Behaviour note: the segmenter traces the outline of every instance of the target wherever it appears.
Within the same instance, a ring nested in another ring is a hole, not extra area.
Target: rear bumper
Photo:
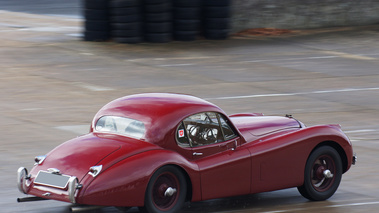
[[[28,173],[27,169],[23,167],[20,167],[17,172],[17,184],[19,191],[26,194],[34,195],[42,199],[36,199],[26,200],[29,201],[48,199],[58,200],[66,202],[76,203],[76,199],[77,197],[78,191],[82,186],[78,183],[78,179],[74,176],[71,176],[68,181],[67,187],[64,189],[60,189],[52,187],[41,185],[34,185],[34,179]]]

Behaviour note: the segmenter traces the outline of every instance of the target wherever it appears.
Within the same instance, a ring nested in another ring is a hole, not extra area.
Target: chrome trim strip
[[[100,173],[102,169],[102,165],[97,165],[99,166],[94,166],[90,167],[90,169],[88,173],[89,174],[93,177],[95,177]]]
[[[41,156],[36,156],[35,159],[35,164],[33,165],[38,165],[42,164],[45,159],[46,159],[46,155],[39,155]]]
[[[53,174],[60,174],[60,170],[56,168],[48,168],[47,171]]]

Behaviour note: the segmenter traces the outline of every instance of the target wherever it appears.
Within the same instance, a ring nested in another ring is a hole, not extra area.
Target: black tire
[[[201,13],[201,12],[200,8],[183,8],[175,7],[173,10],[173,14],[174,19],[200,19]]]
[[[175,31],[173,34],[174,40],[179,41],[192,41],[196,40],[198,35],[198,31]]]
[[[85,28],[88,31],[108,31],[110,30],[110,26],[108,21],[95,21],[87,20],[84,22]]]
[[[149,33],[145,34],[145,39],[147,42],[158,43],[166,43],[171,41],[172,39],[172,34],[170,33]]]
[[[198,31],[200,28],[200,20],[174,20],[174,31]]]
[[[138,14],[134,14],[136,15],[131,15],[115,16],[111,16],[110,19],[112,23],[125,23],[138,22],[142,21],[142,15]]]
[[[209,30],[212,29],[216,30],[217,29],[228,29],[230,24],[230,19],[228,18],[206,18],[204,21],[204,26],[206,30],[209,29]]]
[[[185,201],[187,192],[187,187],[186,178],[180,170],[173,166],[164,166],[156,171],[151,178],[148,184],[145,195],[145,205],[142,209],[146,212],[153,213],[172,213],[180,211]],[[161,188],[165,187],[177,190],[171,195],[164,196],[166,189]]]
[[[200,7],[202,4],[202,0],[174,0],[173,3],[175,7]]]
[[[207,6],[230,6],[231,0],[204,0],[204,5]]]
[[[166,12],[164,13],[149,13],[145,14],[145,21],[150,23],[161,22],[171,22],[172,20],[172,13]]]
[[[114,37],[113,40],[118,43],[125,43],[132,44],[139,43],[143,42],[143,41],[142,37],[138,37],[138,36],[136,37]]]
[[[302,196],[310,200],[317,201],[321,201],[325,200],[329,198],[334,194],[338,187],[340,183],[342,175],[342,161],[340,156],[338,152],[333,148],[329,146],[321,146],[312,152],[308,159],[305,167],[304,176],[304,184],[298,188],[298,190]],[[325,170],[329,170],[333,176],[328,178],[324,174]]]
[[[141,31],[142,29],[142,23],[140,22],[133,22],[129,23],[112,23],[111,28],[112,26],[112,30],[132,30]]]
[[[172,6],[171,2],[164,2],[166,3],[154,4],[145,4],[144,8],[144,12],[147,13],[161,13],[170,12],[172,10]]]
[[[110,10],[111,15],[114,16],[123,16],[132,15],[136,15],[141,13],[141,9],[138,7],[129,7],[127,8],[114,8]]]
[[[206,39],[215,40],[220,40],[227,39],[229,34],[229,30],[227,29],[210,30],[209,31],[208,29],[204,31],[204,36]]]
[[[145,31],[148,33],[167,33],[172,32],[172,23],[170,22],[164,22],[160,23],[145,23]]]
[[[210,18],[229,18],[230,16],[230,7],[226,6],[227,7],[205,7],[204,12],[205,17]]]
[[[83,11],[85,19],[85,20],[100,21],[110,20],[109,19],[109,15],[108,10],[101,10],[87,9]]]
[[[108,8],[108,0],[83,0],[85,10],[86,9],[104,9]]]
[[[117,8],[132,7],[139,6],[141,4],[141,0],[110,0],[109,5],[109,7],[113,8]]]
[[[111,34],[113,38],[122,37],[141,37],[142,34],[140,30],[115,30],[111,31]]]
[[[83,40],[88,41],[105,41],[110,39],[110,35],[109,32],[105,31],[85,31],[83,36]]]

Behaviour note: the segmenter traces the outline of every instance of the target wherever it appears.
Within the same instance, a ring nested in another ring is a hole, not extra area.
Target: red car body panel
[[[90,133],[64,143],[48,153],[45,161],[41,165],[37,165],[30,171],[30,179],[25,182],[28,189],[27,193],[41,197],[48,191],[52,194],[47,198],[69,202],[67,190],[34,184],[34,180],[39,170],[45,171],[49,168],[57,168],[64,174],[77,177],[83,188],[77,189],[76,202],[82,204],[112,206],[143,206],[146,188],[154,172],[166,165],[174,165],[185,174],[189,187],[191,201],[196,201],[268,191],[299,186],[303,185],[305,164],[312,150],[323,144],[327,144],[335,148],[341,154],[345,172],[351,167],[353,156],[352,145],[338,125],[326,125],[310,127],[306,127],[300,122],[290,117],[264,116],[260,113],[254,113],[234,114],[229,117],[218,107],[206,101],[192,96],[171,94],[144,94],[123,97],[109,103],[99,110],[93,120]],[[201,112],[217,112],[228,118],[230,127],[235,130],[237,137],[226,141],[208,145],[193,147],[179,147],[175,136],[179,125],[186,117]],[[114,134],[98,133],[94,128],[97,120],[106,115],[119,116],[138,120],[144,123],[146,130],[145,136],[140,140]],[[97,165],[103,165],[101,173],[95,177],[88,174],[89,168]]]
[[[146,187],[149,180],[152,175],[157,169],[163,165],[176,165],[184,171],[192,182],[194,199],[201,200],[200,187],[200,176],[197,165],[193,163],[190,163],[178,154],[167,150],[151,150],[124,159],[105,171],[94,179],[85,190],[82,190],[79,195],[78,203],[83,203],[91,205],[131,206],[143,206]]]
[[[186,117],[195,113],[209,111],[219,112],[220,113],[225,114],[219,107],[204,100],[192,96],[168,94],[143,94],[139,95],[133,95],[114,100],[103,107],[99,111],[95,116],[93,123],[103,116],[108,115],[113,115],[130,118],[144,122],[147,130],[145,137],[145,140],[151,143],[156,144],[162,147],[171,146],[173,145],[167,141],[168,132],[175,129],[180,121]]]
[[[290,131],[274,135],[267,136],[248,144],[248,149],[250,150],[252,159],[254,163],[252,171],[252,189],[251,193],[255,193],[299,186],[303,184],[304,178],[304,170],[307,159],[314,148],[321,144],[327,144],[336,148],[344,158],[345,164],[344,173],[350,168],[353,154],[350,142],[347,138],[337,126],[315,126],[296,131]]]

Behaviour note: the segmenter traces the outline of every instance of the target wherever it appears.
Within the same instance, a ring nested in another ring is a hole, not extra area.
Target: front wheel
[[[320,201],[325,200],[329,198],[334,194],[338,187],[340,183],[342,175],[342,163],[341,158],[337,151],[333,148],[329,146],[322,146],[313,151],[309,157],[306,164],[304,176],[304,184],[297,188],[302,196],[310,200],[316,201]]]
[[[172,213],[179,212],[185,202],[187,191],[186,181],[185,177],[181,171],[177,168],[173,166],[164,166],[156,171],[151,178],[148,184],[145,196],[145,205],[142,209],[143,212],[154,213]]]

